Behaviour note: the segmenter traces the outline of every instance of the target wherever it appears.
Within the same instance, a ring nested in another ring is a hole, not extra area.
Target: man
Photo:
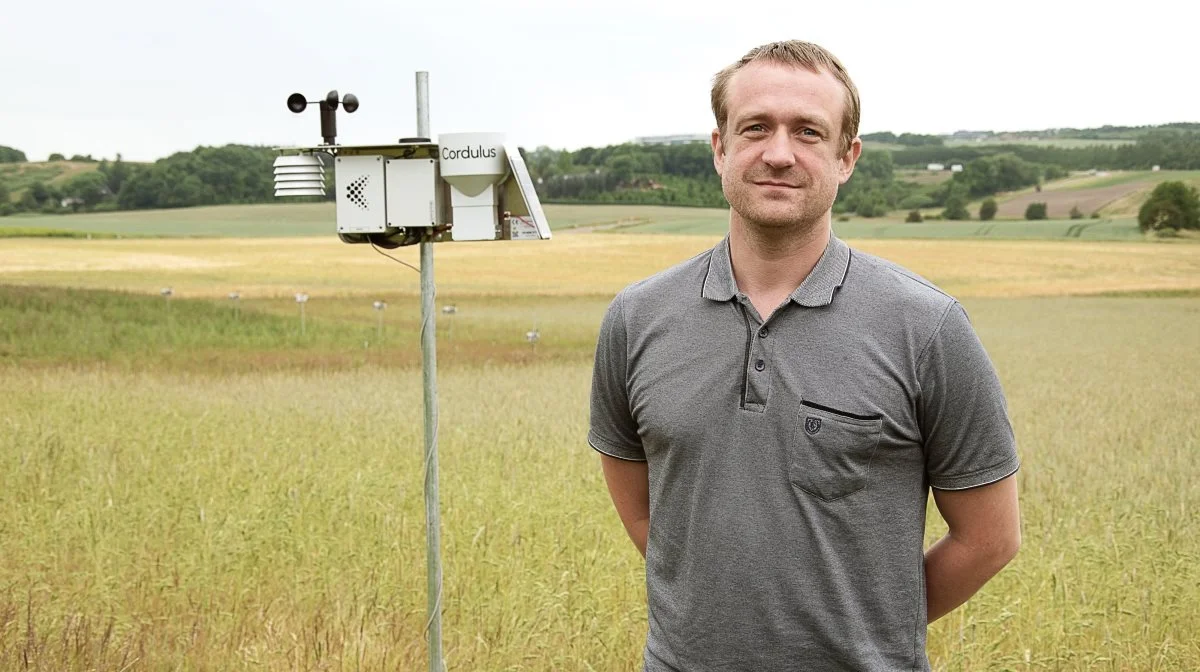
[[[711,250],[621,291],[602,323],[594,371],[590,444],[599,453],[618,516],[646,561],[649,627],[644,656],[646,671],[929,670],[925,649],[926,625],[963,603],[1015,556],[1020,543],[1015,443],[999,381],[961,306],[927,281],[891,263],[851,249],[831,234],[831,207],[861,152],[858,93],[838,59],[814,44],[786,41],[757,48],[716,76],[711,97],[718,128],[712,133],[713,160],[731,208],[729,234]],[[929,487],[950,532],[927,551],[922,548]]]

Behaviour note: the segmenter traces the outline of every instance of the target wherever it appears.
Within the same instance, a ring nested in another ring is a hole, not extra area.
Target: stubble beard
[[[757,175],[741,177],[734,180],[723,179],[723,191],[736,217],[749,234],[765,239],[786,240],[801,240],[809,238],[817,229],[825,225],[837,192],[836,186],[826,187],[805,178]],[[761,194],[753,193],[760,188],[752,182],[757,179],[778,179],[792,183],[800,184],[799,199],[773,199]]]

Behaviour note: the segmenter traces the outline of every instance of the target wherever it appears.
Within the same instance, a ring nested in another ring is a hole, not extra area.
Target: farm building
[[[641,145],[675,145],[697,143],[706,143],[710,142],[710,136],[706,134],[682,134],[678,135],[652,136],[635,137],[635,143]]]

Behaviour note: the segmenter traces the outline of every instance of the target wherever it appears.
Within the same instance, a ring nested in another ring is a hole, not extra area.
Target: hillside
[[[1078,208],[1086,217],[1096,213],[1105,218],[1136,217],[1139,207],[1155,186],[1164,181],[1178,180],[1200,188],[1200,171],[1100,171],[1094,174],[1082,173],[1047,183],[1040,192],[1030,188],[997,197],[998,210],[997,217],[1003,219],[1022,219],[1026,208],[1032,202],[1047,203],[1047,214],[1051,219],[1068,217],[1072,208]]]
[[[39,162],[7,163],[0,164],[0,181],[9,188],[9,199],[14,202],[18,202],[29,187],[38,182],[48,185],[60,186],[78,175],[98,170],[100,162],[63,161]]]

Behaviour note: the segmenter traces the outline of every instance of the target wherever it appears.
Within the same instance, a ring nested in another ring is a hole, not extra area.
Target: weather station
[[[438,403],[436,380],[436,327],[433,249],[435,243],[494,241],[531,241],[551,239],[551,231],[521,153],[498,132],[440,134],[435,143],[430,132],[427,72],[416,72],[417,134],[386,145],[337,145],[337,109],[353,114],[361,104],[355,95],[330,91],[322,100],[310,101],[300,92],[287,97],[287,109],[296,114],[304,113],[310,104],[319,107],[322,144],[282,148],[273,165],[276,197],[326,197],[326,167],[334,167],[336,234],[345,243],[370,245],[377,251],[419,244],[420,256],[423,372],[425,419],[424,489],[426,510],[429,671],[444,672],[441,629],[442,583],[437,449]]]

